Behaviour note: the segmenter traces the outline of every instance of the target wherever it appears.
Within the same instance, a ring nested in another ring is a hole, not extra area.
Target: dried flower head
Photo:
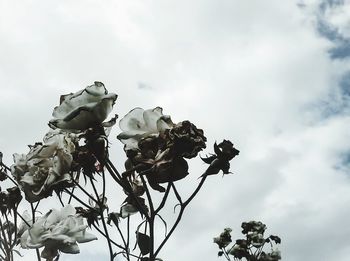
[[[165,190],[159,183],[173,182],[182,179],[188,175],[188,164],[184,158],[192,158],[198,155],[198,152],[204,148],[206,140],[202,130],[197,128],[195,125],[188,121],[184,121],[177,124],[173,124],[169,116],[164,116],[160,107],[150,110],[145,110],[138,108],[133,110],[121,120],[120,126],[123,131],[118,137],[125,145],[125,150],[132,166],[126,171],[130,173],[135,170],[141,175],[145,175],[151,187],[156,190],[163,192]]]
[[[28,154],[14,154],[14,163],[11,167],[11,172],[14,177],[25,194],[26,198],[29,202],[35,202],[50,195],[54,189],[58,189],[62,186],[66,186],[70,185],[71,177],[69,173],[73,159],[72,153],[74,153],[77,140],[75,134],[65,133],[56,130],[54,131],[50,131],[44,138],[44,143],[37,143],[30,147],[30,150]]]

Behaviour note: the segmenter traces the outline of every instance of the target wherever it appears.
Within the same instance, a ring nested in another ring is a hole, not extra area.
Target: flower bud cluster
[[[228,247],[231,242],[232,242],[230,232],[233,230],[229,229],[225,229],[223,233],[221,233],[219,237],[214,237],[214,243],[218,244],[220,250],[218,253],[219,256],[226,254],[226,256],[231,255],[240,260],[268,261],[277,261],[281,259],[280,251],[272,248],[272,243],[279,244],[281,243],[281,239],[277,236],[271,235],[264,239],[264,233],[266,229],[266,225],[259,221],[251,221],[249,222],[242,222],[242,232],[246,237],[243,239],[237,239],[232,247]],[[267,253],[263,250],[265,243],[271,243],[271,252]],[[253,252],[252,249],[256,249]]]
[[[18,205],[22,199],[21,193],[18,187],[11,187],[13,188],[8,188],[7,191],[1,191],[1,187],[0,190],[0,211],[3,215],[12,210],[16,210],[16,209]]]

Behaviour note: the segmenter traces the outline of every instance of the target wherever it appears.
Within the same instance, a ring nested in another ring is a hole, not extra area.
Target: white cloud
[[[332,61],[327,53],[332,43],[318,35],[315,28],[313,12],[300,8],[292,1],[156,1],[65,1],[58,3],[47,1],[11,1],[1,2],[0,31],[0,78],[3,84],[1,88],[3,100],[0,104],[1,131],[0,146],[9,162],[11,152],[25,152],[25,145],[40,140],[44,133],[53,108],[58,102],[60,94],[72,92],[97,80],[104,82],[109,90],[119,95],[115,111],[122,116],[135,106],[150,108],[159,105],[176,121],[188,118],[206,131],[209,152],[214,141],[226,138],[232,139],[242,153],[232,164],[234,175],[224,177],[211,177],[189,209],[174,236],[161,254],[165,260],[207,260],[216,258],[216,248],[211,239],[225,227],[230,226],[234,229],[234,237],[238,237],[240,222],[252,219],[260,219],[268,225],[271,234],[280,234],[282,238],[282,256],[287,260],[320,260],[338,252],[337,260],[345,260],[350,251],[347,227],[334,230],[335,225],[344,223],[349,213],[346,208],[350,195],[350,184],[347,176],[348,168],[341,165],[342,155],[349,153],[348,118],[344,114],[324,116],[324,104],[337,105],[342,97],[337,85],[342,74],[350,68],[348,61]],[[347,34],[347,7],[337,6],[329,12],[329,21]],[[188,182],[179,182],[186,192],[193,188],[205,166],[195,161],[192,176],[188,177]],[[116,129],[111,136],[117,159],[121,163],[121,145],[114,140]],[[137,88],[140,82],[152,87],[147,89]],[[97,252],[106,253],[99,243]],[[328,237],[338,238],[330,243]]]

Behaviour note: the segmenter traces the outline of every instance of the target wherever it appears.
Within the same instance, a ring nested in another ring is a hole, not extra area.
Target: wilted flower
[[[8,187],[7,192],[3,191],[2,192],[0,187],[0,211],[2,214],[6,214],[6,212],[10,212],[11,210],[15,210],[22,199],[22,196],[20,191],[18,187],[17,186],[10,188],[9,189]]]
[[[150,185],[154,189],[163,192],[165,189],[157,184],[173,181],[180,180],[188,175],[188,165],[185,159],[178,155],[170,148],[166,146],[166,142],[163,136],[151,136],[141,140],[139,143],[139,150],[137,150],[135,155],[131,157],[137,171],[143,175],[146,175]]]
[[[157,135],[164,130],[172,128],[174,125],[169,115],[163,115],[163,109],[159,107],[155,107],[157,108],[145,110],[141,108],[136,108],[132,110],[120,120],[119,125],[122,132],[117,137],[121,142],[125,144],[125,150],[134,149],[138,149],[138,142],[143,138],[152,135]]]
[[[234,245],[227,249],[223,249],[229,245],[231,241],[231,237],[229,233],[232,229],[225,229],[223,233],[221,233],[219,237],[214,238],[214,243],[217,243],[222,251],[219,251],[218,255],[221,256],[226,252],[227,253],[234,256],[235,260],[270,261],[277,261],[281,259],[280,251],[271,248],[271,252],[269,253],[264,252],[263,249],[266,243],[270,243],[272,248],[272,240],[276,243],[280,243],[281,239],[277,236],[272,235],[265,239],[264,237],[264,233],[266,229],[266,225],[259,221],[251,221],[249,222],[243,222],[242,225],[243,230],[242,233],[246,235],[246,239],[237,239]],[[253,247],[257,249],[252,251],[252,250]],[[229,257],[226,256],[228,261]]]
[[[262,253],[259,260],[264,261],[276,261],[281,260],[281,254],[279,250],[272,250],[272,252],[271,253],[267,253],[263,252]]]
[[[139,212],[141,212],[140,209],[141,208],[143,212],[148,212],[148,208],[146,204],[145,203],[145,199],[141,197],[136,197],[128,196],[123,203],[122,207],[121,205],[119,216],[123,218],[125,218]]]
[[[220,249],[223,248],[224,248],[229,245],[232,241],[231,239],[231,235],[232,229],[230,228],[226,228],[225,227],[224,232],[221,233],[219,237],[215,237],[213,240],[213,242],[217,244]]]
[[[124,177],[125,182],[129,183],[130,187],[129,189],[134,195],[138,197],[143,195],[145,192],[145,190],[144,186],[140,177],[135,175],[135,173],[132,174]],[[130,195],[130,191],[128,191],[128,189],[124,189],[124,191],[126,195]],[[127,163],[131,163],[130,162],[129,158],[126,162]],[[127,169],[127,165],[129,164],[125,164]]]
[[[64,133],[57,131],[50,131],[44,138],[44,143],[37,143],[29,148],[30,150],[28,154],[14,154],[14,163],[11,167],[11,171],[18,183],[20,187],[25,193],[26,199],[30,202],[34,202],[51,195],[53,189],[59,188],[62,185],[67,184],[71,181],[71,177],[69,173],[73,159],[72,153],[75,151],[76,136],[73,134]]]
[[[76,210],[70,205],[68,205],[59,211],[55,209],[51,210],[43,216],[38,218],[31,227],[23,233],[20,240],[22,248],[38,248],[45,247],[41,253],[41,257],[51,260],[58,255],[58,251],[65,253],[76,254],[80,252],[79,247],[77,243],[85,243],[97,239],[95,236],[86,232],[87,227],[84,223],[82,217],[76,214]]]
[[[221,169],[225,175],[230,173],[229,168],[230,170],[230,162],[233,158],[239,154],[239,150],[236,149],[231,141],[227,140],[223,140],[222,142],[218,144],[215,141],[214,148],[215,153],[210,156],[202,159],[205,163],[210,164],[203,176],[207,175],[211,175],[218,174]]]
[[[174,154],[181,156],[185,158],[193,158],[197,156],[199,151],[206,148],[206,138],[202,129],[199,129],[193,124],[189,121],[182,121],[174,126],[174,127],[165,131],[166,141],[166,146],[172,149]]]
[[[243,222],[241,226],[243,230],[242,231],[243,234],[247,234],[255,232],[257,233],[264,234],[264,233],[266,229],[266,225],[259,221],[252,221],[248,222]]]
[[[107,117],[112,110],[112,108],[117,98],[117,95],[113,93],[108,94],[108,92],[102,82],[95,82],[94,84],[73,94],[62,95],[60,101],[60,105],[54,108],[53,115],[54,119],[50,120],[49,126],[53,128],[58,128],[66,130],[77,131],[85,130],[91,127],[100,125]]]
[[[236,258],[239,258],[240,259],[244,257],[249,257],[250,255],[247,249],[248,248],[243,247],[239,245],[234,245],[229,251],[228,253],[231,255],[232,255]]]
[[[99,195],[98,199],[93,200],[92,198],[89,198],[89,203],[90,207],[85,209],[81,207],[76,207],[76,213],[80,215],[81,217],[85,218],[89,227],[94,224],[96,223],[100,223],[98,221],[100,216],[103,211],[107,209],[108,212],[107,198],[105,196],[104,198],[102,194],[100,195]]]
[[[162,192],[166,190],[158,183],[163,183],[170,182],[182,179],[188,175],[188,164],[184,158],[192,158],[198,155],[198,152],[204,148],[206,139],[202,131],[189,121],[184,121],[174,125],[169,116],[164,116],[160,107],[150,110],[144,110],[140,108],[134,109],[121,120],[120,126],[123,131],[118,137],[125,145],[125,150],[132,166],[126,172],[131,173],[135,170],[142,175],[146,176],[151,187]]]

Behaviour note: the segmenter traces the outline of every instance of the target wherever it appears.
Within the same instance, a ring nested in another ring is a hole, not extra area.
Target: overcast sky
[[[186,213],[182,223],[160,256],[166,261],[189,260],[217,260],[217,247],[211,240],[227,226],[233,227],[233,238],[239,238],[241,221],[259,220],[268,225],[268,233],[279,235],[282,239],[281,249],[283,260],[292,261],[349,261],[350,246],[348,218],[350,214],[350,116],[350,1],[332,0],[315,1],[269,0],[166,0],[162,1],[148,0],[76,0],[66,1],[0,0],[0,69],[1,91],[0,114],[0,148],[8,165],[12,164],[12,153],[27,153],[27,145],[41,140],[47,130],[53,107],[59,103],[59,95],[77,91],[97,80],[103,82],[109,91],[119,95],[113,112],[122,116],[134,107],[152,108],[160,105],[175,122],[188,119],[204,130],[208,140],[208,148],[202,155],[211,151],[212,144],[225,138],[233,141],[241,153],[231,164],[234,175],[210,177],[204,187]],[[77,256],[64,255],[61,260],[103,260],[107,252],[104,241],[87,243],[81,246],[82,254]],[[190,177],[178,183],[185,192],[194,188],[205,166],[193,159]],[[115,139],[119,131],[116,127],[110,137],[115,160],[119,165],[123,163],[122,145]],[[123,202],[121,198],[116,200],[114,211]]]

